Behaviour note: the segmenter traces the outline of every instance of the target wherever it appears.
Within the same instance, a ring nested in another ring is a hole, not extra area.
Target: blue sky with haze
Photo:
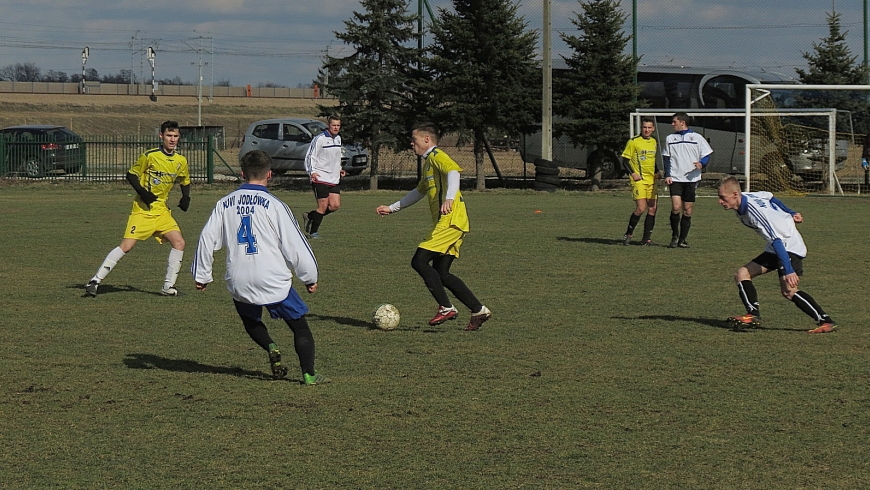
[[[153,0],[146,2],[127,0],[5,0],[0,11],[0,66],[33,61],[44,73],[51,70],[80,74],[82,48],[89,46],[88,66],[104,75],[132,69],[136,76],[150,82],[150,66],[143,54],[149,45],[157,50],[157,79],[180,77],[183,81],[196,82],[201,62],[204,84],[228,80],[234,85],[272,83],[293,87],[313,81],[325,52],[335,55],[350,55],[350,49],[335,39],[334,31],[342,31],[353,10],[362,10],[358,0],[277,1],[273,0]],[[834,6],[842,15],[841,21],[852,53],[861,62],[864,56],[862,0],[726,0],[638,0],[638,50],[645,64],[663,64],[765,68],[792,76],[796,67],[807,67],[801,55],[828,33],[826,15]],[[558,33],[577,34],[570,20],[580,8],[576,1],[552,0],[553,54],[567,53]],[[541,33],[543,0],[520,1],[518,11],[535,31]],[[451,1],[429,0],[433,10],[451,7]],[[630,14],[632,4],[623,0],[623,7]],[[416,12],[417,0],[410,1],[411,9]],[[630,15],[625,27],[631,29]]]

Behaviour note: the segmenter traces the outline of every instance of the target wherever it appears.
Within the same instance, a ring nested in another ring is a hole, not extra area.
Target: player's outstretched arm
[[[142,200],[149,205],[157,200],[156,195],[146,189],[140,184],[138,175],[131,173],[127,173],[126,177],[128,182],[134,189]]]

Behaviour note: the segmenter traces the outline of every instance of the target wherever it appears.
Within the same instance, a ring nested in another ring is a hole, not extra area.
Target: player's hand
[[[376,211],[378,215],[385,216],[391,214],[392,212],[389,206],[385,205],[381,205],[376,208]]]
[[[693,164],[696,169],[700,169],[704,167],[703,166],[700,162],[694,162]]]
[[[150,191],[142,189],[144,190],[140,194],[139,192],[140,197],[145,203],[149,205],[151,204],[157,200],[157,196]]]
[[[667,185],[671,185],[673,183],[673,179],[670,177],[666,177],[664,180]]]
[[[315,172],[312,172],[310,175],[310,180],[313,182],[315,182],[319,180],[319,173]]]
[[[796,272],[783,276],[783,279],[789,287],[793,289],[798,287],[800,279]]]
[[[206,289],[207,285],[202,283],[196,282],[195,286],[196,290],[200,290],[201,291]]]
[[[861,164],[863,169],[866,170],[870,169],[870,162],[868,162],[867,158],[862,158],[862,162]]]
[[[178,206],[182,211],[187,212],[189,208],[190,202],[190,196],[182,196],[178,204]]]
[[[306,288],[309,294],[315,293],[317,289],[318,285],[317,283],[312,283],[314,284],[306,284]]]
[[[446,215],[450,213],[452,210],[453,199],[446,199],[442,204],[440,211],[442,215]]]
[[[801,223],[803,222],[803,218],[801,214],[802,213],[797,213],[793,215],[793,219],[795,223]]]
[[[639,173],[635,172],[631,174],[631,176],[632,180],[636,181],[640,181],[641,179],[641,177]]]
[[[347,173],[346,172],[344,169],[341,169],[340,174],[341,177],[345,177]]]

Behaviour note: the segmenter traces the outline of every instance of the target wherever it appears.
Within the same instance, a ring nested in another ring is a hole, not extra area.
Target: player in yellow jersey
[[[466,207],[460,191],[460,166],[437,146],[439,135],[437,128],[432,123],[422,123],[413,127],[411,145],[415,153],[424,158],[422,177],[417,187],[400,200],[390,205],[377,206],[376,212],[381,216],[390,215],[427,197],[434,228],[426,240],[419,244],[412,261],[412,266],[423,279],[427,287],[439,305],[438,313],[428,323],[434,326],[456,318],[458,312],[447,295],[446,288],[472,312],[465,331],[475,331],[492,316],[491,311],[481,303],[461,279],[451,273],[450,268],[454,260],[458,258],[464,235],[470,230]]]
[[[636,205],[635,209],[631,215],[623,240],[624,245],[629,245],[635,228],[644,212],[648,213],[644,223],[644,231],[641,246],[652,246],[651,236],[655,223],[655,218],[657,207],[657,193],[655,187],[655,181],[660,171],[656,159],[656,140],[651,136],[655,129],[655,120],[650,117],[643,117],[641,121],[641,133],[628,141],[622,155],[624,168],[629,175],[632,191],[632,196]]]
[[[161,293],[166,296],[175,296],[179,294],[175,285],[182,261],[185,242],[179,227],[166,203],[170,192],[177,181],[180,185],[182,196],[177,206],[186,212],[190,203],[189,189],[191,182],[187,159],[176,151],[180,136],[179,124],[174,121],[166,121],[161,126],[159,135],[162,146],[144,152],[128,172],[127,180],[137,193],[122,241],[119,246],[110,252],[91,280],[86,284],[86,296],[95,297],[100,283],[111,271],[120,259],[130,251],[138,241],[143,241],[154,236],[161,245],[165,239],[171,244],[166,274]]]

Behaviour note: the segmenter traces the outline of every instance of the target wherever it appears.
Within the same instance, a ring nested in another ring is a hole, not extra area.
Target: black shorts
[[[340,194],[340,184],[333,185],[320,183],[312,183],[311,186],[314,191],[316,199],[325,199],[329,197],[329,194]]]
[[[669,187],[670,195],[671,197],[680,196],[683,202],[696,202],[696,189],[698,185],[698,182],[672,182]]]
[[[769,271],[776,270],[781,278],[785,273],[778,256],[774,253],[768,252],[764,252],[751,261],[763,267]],[[792,268],[798,276],[803,276],[803,269],[802,265],[803,257],[789,252]]]

